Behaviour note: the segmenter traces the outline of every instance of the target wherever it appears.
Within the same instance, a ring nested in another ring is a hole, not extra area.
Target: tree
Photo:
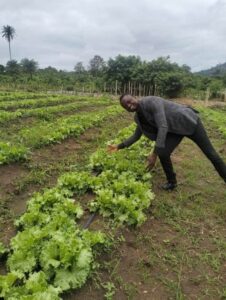
[[[22,58],[20,65],[21,63],[22,70],[23,72],[28,74],[30,77],[31,80],[33,75],[37,70],[38,68],[38,63],[32,59],[30,60],[26,58],[24,58],[23,60]]]
[[[20,66],[16,60],[11,60],[7,62],[6,67],[6,69],[5,67],[7,73],[15,78],[16,77],[19,75],[20,71]]]
[[[8,25],[4,26],[3,25],[2,32],[2,37],[6,39],[8,41],[9,45],[9,50],[10,60],[12,60],[11,52],[11,48],[10,43],[13,38],[14,38],[15,34],[15,30],[12,26]]]
[[[5,68],[4,65],[0,65],[0,74],[3,74],[5,72]]]
[[[141,61],[139,57],[133,56],[125,56],[119,55],[114,59],[110,58],[108,62],[108,64],[106,74],[107,78],[109,81],[113,81],[117,80],[123,84],[127,83],[133,79],[135,80],[136,75],[135,74],[136,70],[138,70],[138,66],[142,65],[141,64]]]
[[[180,67],[187,73],[191,73],[191,69],[190,66],[189,66],[185,64],[184,64]]]
[[[82,62],[79,62],[75,65],[74,70],[75,78],[76,82],[78,82],[83,83],[87,81],[89,77],[89,75],[86,70],[85,67],[84,67]]]
[[[209,85],[210,93],[210,97],[213,98],[220,98],[220,97],[222,93],[224,88],[223,81],[218,79],[212,79],[211,83]]]
[[[56,68],[49,66],[43,69],[39,69],[38,71],[39,77],[40,78],[42,83],[45,84],[47,84],[53,86],[59,86],[63,83],[61,81],[60,83],[60,78],[58,70]]]
[[[104,60],[101,56],[97,55],[96,55],[90,60],[89,65],[89,69],[91,74],[95,77],[96,77],[103,71],[105,64]]]
[[[85,67],[84,67],[82,62],[78,62],[75,66],[74,69],[75,73],[79,75],[83,74],[85,71]]]
[[[161,73],[159,77],[158,76],[157,84],[158,84],[161,95],[163,95],[169,97],[169,98],[178,97],[182,91],[184,86],[183,85],[181,73],[177,72],[171,72],[167,73]]]

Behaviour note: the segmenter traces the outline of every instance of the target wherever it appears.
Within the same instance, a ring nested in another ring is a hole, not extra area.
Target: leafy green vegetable
[[[68,289],[81,287],[87,279],[92,268],[93,260],[93,247],[98,244],[105,244],[105,236],[99,232],[90,232],[80,229],[75,220],[80,218],[83,213],[81,206],[69,197],[73,194],[64,188],[60,189],[57,187],[52,189],[47,190],[42,194],[38,193],[29,201],[27,211],[15,224],[22,229],[11,241],[11,253],[7,261],[7,265],[11,273],[2,278],[2,294],[7,299],[43,299],[44,295],[48,299],[60,299],[59,294]]]
[[[43,145],[47,145],[61,141],[68,137],[72,136],[77,137],[83,133],[89,128],[100,125],[99,124],[103,121],[110,116],[118,115],[123,110],[119,107],[111,106],[102,111],[98,112],[87,113],[65,117],[56,121],[52,122],[43,122],[32,127],[23,129],[18,132],[16,137],[16,141],[13,146],[7,142],[0,142],[0,165],[11,162],[25,160],[30,152],[30,149],[43,147]],[[22,143],[25,146],[21,146]]]
[[[15,223],[19,230],[17,234],[11,241],[10,254],[7,261],[9,273],[0,277],[0,297],[11,300],[35,299],[39,300],[46,299],[60,299],[60,294],[70,289],[80,288],[86,281],[93,267],[95,255],[95,249],[97,245],[105,245],[107,240],[104,234],[100,232],[94,232],[82,229],[77,222],[84,212],[81,207],[74,199],[75,194],[79,195],[92,191],[96,198],[88,204],[91,211],[97,211],[105,217],[110,217],[114,223],[133,225],[140,225],[146,220],[145,212],[154,196],[150,189],[150,175],[145,170],[144,162],[152,144],[143,138],[129,149],[120,151],[112,155],[107,154],[104,149],[99,149],[91,158],[89,172],[70,172],[61,176],[55,188],[47,189],[42,193],[35,193],[28,203],[27,210]],[[113,143],[118,143],[132,132],[135,127],[131,127],[122,131]],[[92,169],[96,169],[100,172],[98,176],[93,175]]]
[[[0,142],[0,165],[6,163],[7,163],[24,160],[26,159],[28,152],[27,148],[22,146],[17,146],[12,145],[9,143]]]

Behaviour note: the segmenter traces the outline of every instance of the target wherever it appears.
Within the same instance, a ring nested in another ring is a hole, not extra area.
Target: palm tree
[[[9,48],[10,60],[12,60],[11,54],[11,50],[10,43],[13,38],[14,38],[15,34],[15,30],[12,26],[6,25],[7,26],[3,26],[2,31],[2,37],[6,39],[7,40],[9,44]]]

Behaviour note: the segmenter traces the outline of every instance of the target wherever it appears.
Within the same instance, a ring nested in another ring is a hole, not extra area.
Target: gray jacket
[[[157,130],[157,134],[152,132],[144,131],[139,121],[137,114],[135,114],[135,121],[138,125],[134,134],[134,135],[122,143],[124,147],[128,147],[139,139],[142,134],[146,135],[148,137],[153,140],[156,140],[156,148],[165,148],[165,143],[167,132],[185,136],[190,135],[194,133],[199,117],[196,112],[190,107],[183,105],[167,100],[154,96],[149,96],[141,99],[139,103],[140,103],[140,109],[145,117],[147,121],[150,125],[150,129],[155,127]]]

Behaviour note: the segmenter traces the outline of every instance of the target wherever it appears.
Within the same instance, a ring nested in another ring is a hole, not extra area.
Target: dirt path
[[[189,139],[185,139],[177,149],[173,157],[174,164],[178,174],[179,186],[177,190],[172,192],[164,192],[159,189],[159,185],[166,180],[159,163],[153,178],[153,187],[156,197],[148,214],[148,218],[144,225],[136,229],[123,229],[118,234],[119,238],[115,240],[115,248],[106,255],[101,256],[100,262],[101,266],[98,272],[93,275],[93,280],[88,281],[87,285],[77,292],[67,294],[63,299],[96,300],[106,299],[109,294],[115,295],[111,298],[116,300],[132,299],[136,300],[195,299],[225,299],[226,295],[226,191],[224,182],[219,177],[210,163],[196,146]],[[221,150],[221,154],[226,160],[226,143],[213,127],[208,129],[217,151]],[[121,242],[120,233],[124,238],[124,242]]]

